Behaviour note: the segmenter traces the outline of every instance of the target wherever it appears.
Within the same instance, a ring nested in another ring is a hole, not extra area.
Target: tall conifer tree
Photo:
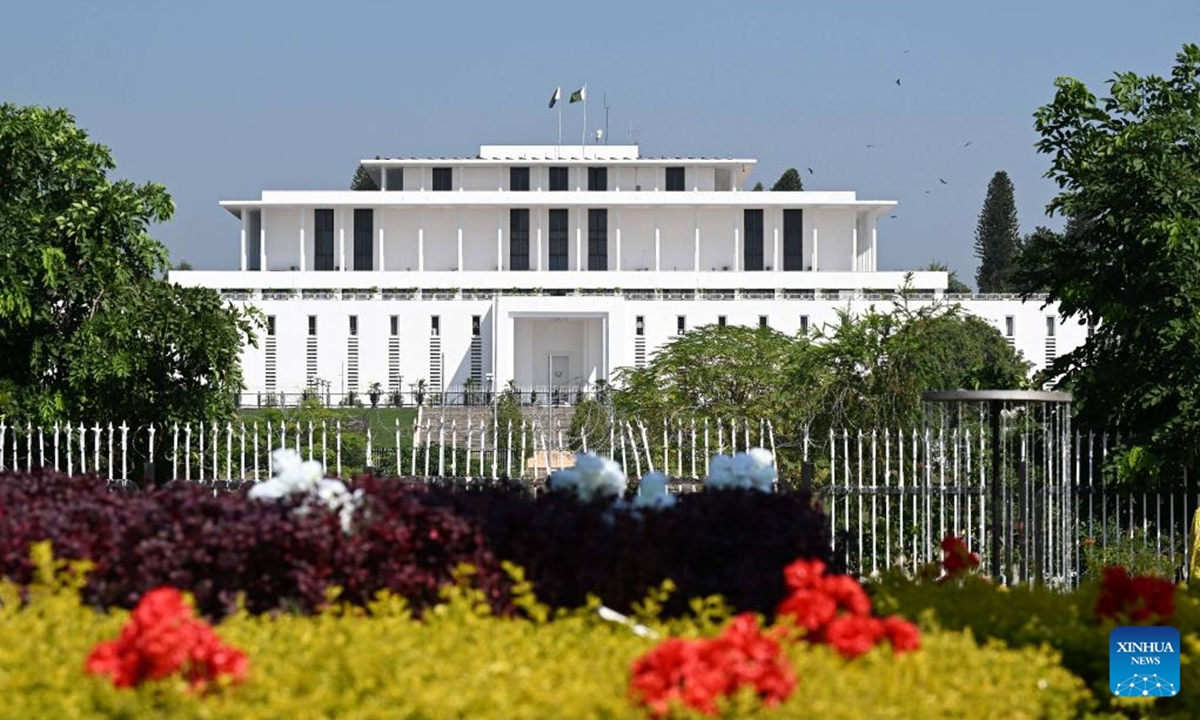
[[[1005,171],[997,171],[989,183],[986,196],[977,225],[974,249],[975,255],[980,261],[976,276],[979,293],[1008,292],[1012,290],[1010,278],[1015,257],[1020,247],[1019,228],[1012,183]]]

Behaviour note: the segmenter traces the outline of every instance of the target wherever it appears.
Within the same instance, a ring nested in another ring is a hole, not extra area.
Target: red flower
[[[838,607],[837,601],[827,593],[821,590],[796,590],[784,599],[777,609],[777,614],[789,616],[793,619],[797,626],[806,630],[809,635],[818,634],[824,626],[836,616]]]
[[[899,654],[920,649],[920,632],[914,624],[897,616],[890,616],[882,619],[884,636],[888,639],[892,646],[894,654]]]
[[[117,639],[99,643],[88,656],[84,667],[90,674],[110,676],[116,687],[132,687],[148,680],[157,680],[180,672],[194,690],[200,690],[219,676],[226,675],[237,681],[243,679],[248,668],[248,660],[242,650],[224,645],[208,625],[192,616],[192,611],[175,588],[158,588],[144,595]]]
[[[788,587],[793,590],[803,590],[815,587],[824,576],[826,565],[820,560],[809,560],[801,559],[793,562],[784,568],[784,579]]]
[[[962,538],[947,535],[940,544],[944,554],[942,565],[948,578],[956,577],[979,566],[980,560],[978,555],[971,552]]]
[[[871,616],[851,615],[844,615],[836,618],[829,623],[824,631],[825,642],[847,658],[854,658],[871,650],[884,635],[883,622]]]
[[[753,615],[745,614],[736,617],[718,638],[696,640],[668,639],[634,662],[630,689],[635,698],[657,716],[665,715],[675,703],[709,714],[717,713],[717,699],[736,693],[740,687],[751,687],[766,705],[776,705],[789,697],[797,681],[776,640],[762,633]]]
[[[1175,610],[1174,597],[1175,585],[1169,581],[1151,576],[1140,576],[1131,578],[1124,567],[1105,567],[1101,588],[1094,611],[1098,618],[1124,619],[1134,623],[1141,623],[1146,621],[1164,623],[1169,621]]]

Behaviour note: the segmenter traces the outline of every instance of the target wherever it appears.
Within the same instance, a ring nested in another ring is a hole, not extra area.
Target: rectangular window
[[[399,322],[399,318],[395,314],[390,317],[390,332],[391,336],[398,336]]]
[[[440,316],[431,316],[431,336],[436,337],[440,335]]]
[[[636,316],[635,331],[636,336],[644,336],[645,332],[645,327],[644,316]]]
[[[607,209],[588,209],[588,270],[607,270]]]
[[[666,191],[685,191],[685,171],[684,167],[668,167],[666,170]]]
[[[588,191],[608,191],[607,174],[607,167],[588,167]]]
[[[311,314],[308,318],[308,336],[315,336],[317,333],[317,317]]]
[[[763,209],[745,209],[744,214],[744,238],[743,249],[744,269],[748,271],[760,271],[764,268],[763,245]]]
[[[436,167],[432,169],[432,191],[452,191],[453,179],[452,168],[444,167]]]
[[[530,187],[530,169],[527,167],[512,167],[510,170],[510,191],[529,191]]]
[[[569,183],[568,167],[549,167],[549,191],[567,191]]]
[[[524,271],[530,269],[529,227],[530,221],[530,211],[526,209],[515,209],[510,209],[510,257],[509,264],[510,270],[519,270]]]
[[[384,169],[385,187],[387,191],[402,191],[404,188],[404,172],[402,167],[390,167]]]
[[[727,317],[723,315],[718,316],[718,327],[726,327],[727,323]]]
[[[1005,321],[1005,337],[1013,337],[1015,334],[1015,316],[1006,316]]]
[[[764,315],[759,315],[759,327],[764,328],[768,327],[768,316]]]
[[[1045,316],[1046,326],[1046,337],[1054,337],[1056,329],[1056,321],[1055,317],[1051,316]]]
[[[803,334],[807,335],[809,331],[809,316],[803,314],[800,319],[801,331]]]
[[[253,271],[261,270],[261,210],[248,210],[246,243],[247,249],[247,269]]]
[[[569,248],[568,235],[568,209],[549,209],[549,236],[548,240],[549,258],[549,270],[568,270],[568,252]]]
[[[276,333],[276,316],[267,316],[267,336],[274,336]]]
[[[682,315],[677,316],[677,334],[684,334],[686,330],[686,317]]]
[[[334,269],[335,244],[334,239],[334,209],[315,209],[314,214],[314,269],[318,271],[330,271]]]
[[[354,209],[353,270],[373,270],[373,209]]]
[[[349,336],[358,336],[358,316],[349,316]]]
[[[477,315],[472,316],[472,336],[476,337],[480,336],[481,332],[481,316]]]
[[[797,209],[784,209],[783,214],[783,254],[783,267],[784,271],[793,270],[801,270],[805,269],[803,253],[803,210]]]

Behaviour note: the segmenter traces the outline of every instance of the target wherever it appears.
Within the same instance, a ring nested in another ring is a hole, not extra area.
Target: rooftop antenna
[[[639,132],[632,120],[629,123],[629,141],[631,145],[639,145],[638,132]]]
[[[608,144],[607,138],[609,135],[609,111],[610,107],[607,102],[607,95],[606,91],[603,95],[603,99],[605,112],[605,125],[604,130],[605,144]]]

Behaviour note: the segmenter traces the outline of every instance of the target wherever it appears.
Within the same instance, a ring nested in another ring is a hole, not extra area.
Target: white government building
[[[380,190],[263,191],[261,199],[223,201],[221,205],[240,221],[240,266],[238,270],[171,272],[172,281],[217,289],[227,298],[259,307],[269,320],[264,338],[243,350],[244,405],[295,399],[308,387],[336,400],[347,392],[363,397],[378,382],[387,403],[398,390],[408,405],[421,385],[425,402],[460,402],[464,385],[485,392],[513,383],[535,402],[567,402],[624,366],[640,366],[670,337],[707,324],[766,325],[792,335],[836,320],[837,309],[886,308],[908,273],[877,270],[878,220],[893,212],[895,201],[858,199],[853,191],[748,192],[743,188],[756,160],[735,158],[648,158],[635,146],[482,146],[476,157],[367,159],[360,161]],[[991,322],[1037,367],[1084,341],[1086,328],[1059,322],[1054,308],[1008,296],[948,295],[945,272],[912,272],[912,286],[920,300],[949,299]]]

